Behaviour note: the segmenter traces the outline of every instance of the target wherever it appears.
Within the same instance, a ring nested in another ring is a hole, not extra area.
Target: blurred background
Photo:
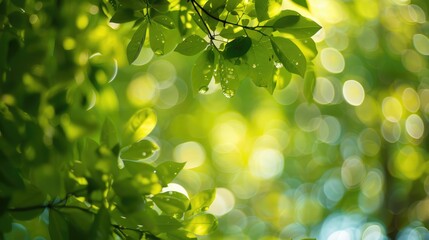
[[[207,93],[194,96],[191,90],[190,78],[194,57],[186,57],[173,52],[163,57],[155,56],[150,48],[144,48],[134,65],[127,65],[125,47],[132,35],[131,26],[108,23],[107,19],[94,20],[101,9],[90,3],[82,5],[76,20],[77,29],[86,31],[88,38],[64,37],[64,49],[93,49],[74,56],[77,62],[87,56],[94,69],[91,76],[99,86],[98,92],[92,90],[87,109],[109,115],[121,127],[137,109],[153,106],[157,115],[157,125],[149,137],[157,142],[161,149],[157,155],[148,161],[159,163],[165,161],[187,162],[185,168],[169,188],[192,195],[208,188],[217,188],[216,198],[209,211],[219,217],[219,228],[215,233],[202,239],[301,239],[307,237],[332,240],[429,239],[429,141],[428,136],[429,108],[429,25],[427,21],[429,2],[425,0],[309,0],[311,15],[324,28],[313,37],[318,45],[319,53],[315,60],[317,80],[312,102],[306,101],[303,94],[303,79],[294,75],[290,84],[271,95],[265,90],[255,87],[250,80],[243,81],[236,95],[229,100],[222,94],[219,86],[212,85]],[[285,0],[282,7],[296,9],[305,14],[305,10]],[[39,19],[30,18],[30,23],[36,26]],[[75,128],[69,135],[80,134]]]

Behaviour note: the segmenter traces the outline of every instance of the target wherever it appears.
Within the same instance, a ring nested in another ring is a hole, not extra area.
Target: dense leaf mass
[[[148,0],[147,5],[143,6],[136,4],[132,6],[119,0],[119,6],[111,19],[112,22],[119,23],[130,21],[135,22],[137,29],[132,39],[129,43],[129,48],[134,50],[127,52],[129,60],[135,59],[141,48],[136,47],[136,39],[141,39],[141,28],[149,21],[150,35],[150,46],[156,55],[163,55],[169,52],[163,47],[165,39],[164,34],[165,30],[175,31],[178,37],[168,41],[177,41],[175,51],[189,56],[202,52],[207,48],[213,48],[216,60],[211,67],[215,69],[225,69],[220,65],[227,63],[221,59],[229,59],[235,65],[230,67],[246,73],[236,77],[233,84],[238,86],[244,78],[251,78],[258,86],[266,88],[271,94],[276,86],[276,82],[272,74],[269,74],[262,85],[258,76],[250,74],[247,68],[256,64],[249,59],[249,52],[259,51],[261,55],[274,56],[269,59],[270,63],[269,70],[277,62],[281,62],[288,72],[305,76],[307,61],[310,57],[301,47],[288,39],[300,39],[304,38],[309,42],[314,43],[311,37],[321,28],[318,24],[295,11],[289,10],[279,11],[283,2],[278,0],[262,1],[230,1],[208,0],[203,4],[196,0],[184,1],[177,1],[173,4],[164,3],[169,10],[168,12],[156,10],[152,6],[152,2]],[[209,70],[208,74],[193,74],[192,81],[196,92],[200,89],[207,91],[209,83],[215,72]],[[118,17],[124,11],[137,12],[143,15],[138,19]],[[276,42],[274,48],[261,49],[256,46],[265,41]],[[231,88],[225,84],[221,85],[226,97],[233,96]],[[196,63],[194,72],[203,69],[201,60]],[[301,6],[307,7],[306,1],[298,1]],[[178,19],[177,27],[171,19]],[[144,46],[144,41],[139,40],[140,46]],[[221,83],[229,80],[223,79]],[[224,78],[221,73],[219,78]],[[298,62],[299,66],[293,66]]]

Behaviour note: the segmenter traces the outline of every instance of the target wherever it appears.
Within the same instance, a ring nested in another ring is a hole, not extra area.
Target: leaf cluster
[[[147,137],[155,127],[157,119],[153,108],[139,109],[117,132],[117,126],[105,113],[94,108],[93,97],[109,87],[111,79],[107,75],[106,64],[117,64],[109,61],[86,41],[91,32],[106,21],[103,11],[111,4],[89,0],[56,2],[52,1],[0,0],[0,228],[0,238],[13,238],[17,230],[29,235],[34,231],[46,232],[47,238],[56,239],[194,239],[198,236],[209,234],[217,227],[217,219],[206,212],[215,195],[214,190],[207,190],[190,197],[177,192],[162,192],[183,168],[184,164],[165,160],[153,165],[149,160],[157,157],[159,148],[156,142]],[[168,26],[165,17],[153,17],[154,22]],[[137,1],[129,1],[127,7],[141,7]],[[156,3],[150,5],[161,12],[162,4]],[[101,11],[88,14],[88,6]],[[136,37],[145,35],[146,28],[142,28]],[[115,18],[130,17],[126,11]],[[31,225],[36,219],[40,224],[40,229]],[[152,35],[160,28],[152,26]]]
[[[135,61],[144,45],[149,45],[156,55],[164,55],[173,50],[187,56],[199,55],[192,70],[192,86],[194,93],[205,93],[212,80],[221,85],[224,95],[230,98],[234,95],[243,79],[250,78],[256,86],[266,88],[271,94],[277,88],[285,87],[288,83],[292,74],[296,74],[309,81],[308,86],[314,86],[314,78],[311,61],[318,53],[314,42],[311,37],[321,28],[317,23],[293,10],[281,10],[282,0],[254,0],[250,1],[228,0],[210,0],[206,1],[190,0],[161,1],[141,0],[117,0],[116,4],[117,8],[110,21],[117,23],[133,22],[136,30],[128,45],[127,52],[128,60],[130,64]],[[296,1],[296,3],[306,8],[308,7],[306,1]]]

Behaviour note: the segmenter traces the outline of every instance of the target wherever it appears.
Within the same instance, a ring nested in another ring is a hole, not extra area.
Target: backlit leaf
[[[307,0],[292,0],[292,1],[301,6],[308,9],[308,5]]]
[[[249,51],[247,64],[250,66],[250,77],[256,86],[266,88],[272,95],[272,91],[275,86],[273,80],[273,76],[275,72],[275,68],[271,43],[268,41],[260,41],[255,43]]]
[[[294,39],[292,40],[301,50],[309,61],[313,59],[317,56],[318,52],[316,45],[313,39],[311,38],[306,38],[304,39]]]
[[[241,75],[239,71],[240,66],[236,67],[236,66],[232,61],[223,59],[221,58],[219,62],[219,67],[218,71],[220,71],[220,73],[218,73],[220,77],[220,83],[222,88],[222,92],[226,97],[230,98],[234,96],[237,90],[240,85],[240,77]]]
[[[156,170],[158,175],[165,186],[173,180],[183,168],[184,167],[186,163],[181,163],[170,161],[166,161],[157,166]]]
[[[306,61],[305,57],[299,48],[290,40],[285,38],[277,37],[272,37],[271,40],[274,52],[280,61],[287,70],[293,73],[299,74],[300,76],[304,77],[306,69]]]
[[[175,27],[175,25],[172,19],[169,17],[165,15],[158,15],[150,19],[155,21],[161,25],[169,29],[174,29]]]
[[[150,33],[149,31],[150,43],[151,48],[156,55],[164,55],[165,53],[165,40],[166,40],[163,32],[162,31],[160,24],[157,23],[152,21],[149,27]]]
[[[189,205],[189,199],[184,195],[180,193],[172,191],[161,193],[160,193],[154,196],[152,199],[159,208],[164,212],[169,215],[179,214],[183,214],[187,209]]]
[[[218,222],[216,218],[212,215],[203,213],[195,216],[187,220],[185,224],[184,229],[197,235],[206,235],[212,232],[217,228]]]
[[[274,18],[270,20],[265,24],[268,26],[272,26],[276,25],[276,30],[280,32],[290,34],[297,38],[309,38],[319,31],[322,27],[310,19],[302,16],[298,13],[294,11],[290,10],[284,10],[278,15]],[[295,20],[299,17],[298,21]]]
[[[142,47],[143,47],[145,41],[147,26],[147,22],[145,19],[136,31],[133,36],[127,47],[127,58],[129,63],[132,64],[137,58],[138,57]]]
[[[274,16],[277,15],[281,8],[282,4],[282,0],[255,0],[255,8],[257,19],[261,22],[265,20],[269,19]]]
[[[132,116],[127,123],[126,126],[125,134],[130,135],[131,135],[132,141],[135,142],[139,141],[144,138],[152,131],[156,124],[157,120],[157,118],[155,112],[150,108],[144,108],[132,115]]]
[[[208,43],[198,35],[190,35],[180,43],[179,43],[175,49],[175,51],[180,53],[184,55],[191,56],[196,54],[204,50],[208,45]]]
[[[204,93],[208,90],[208,86],[212,78],[214,69],[215,67],[214,60],[215,58],[213,50],[209,48],[200,55],[197,59],[192,69],[192,78],[191,76],[192,82],[193,92],[196,93]]]
[[[191,206],[191,210],[190,211],[191,215],[202,212],[207,210],[214,200],[216,195],[216,190],[214,189],[209,189],[201,192],[192,197],[190,202]]]
[[[268,4],[269,0],[255,0],[255,8],[257,17],[260,22],[265,21],[263,20],[269,19],[268,8]]]
[[[121,159],[126,160],[140,160],[148,158],[152,156],[159,148],[159,147],[155,142],[148,140],[145,139],[128,146],[121,150],[120,155]]]

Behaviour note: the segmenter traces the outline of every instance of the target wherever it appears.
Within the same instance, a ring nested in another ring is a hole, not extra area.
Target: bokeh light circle
[[[343,88],[343,95],[345,99],[350,105],[357,106],[361,105],[363,102],[365,97],[365,93],[364,89],[360,83],[355,80],[348,80],[344,83]]]

